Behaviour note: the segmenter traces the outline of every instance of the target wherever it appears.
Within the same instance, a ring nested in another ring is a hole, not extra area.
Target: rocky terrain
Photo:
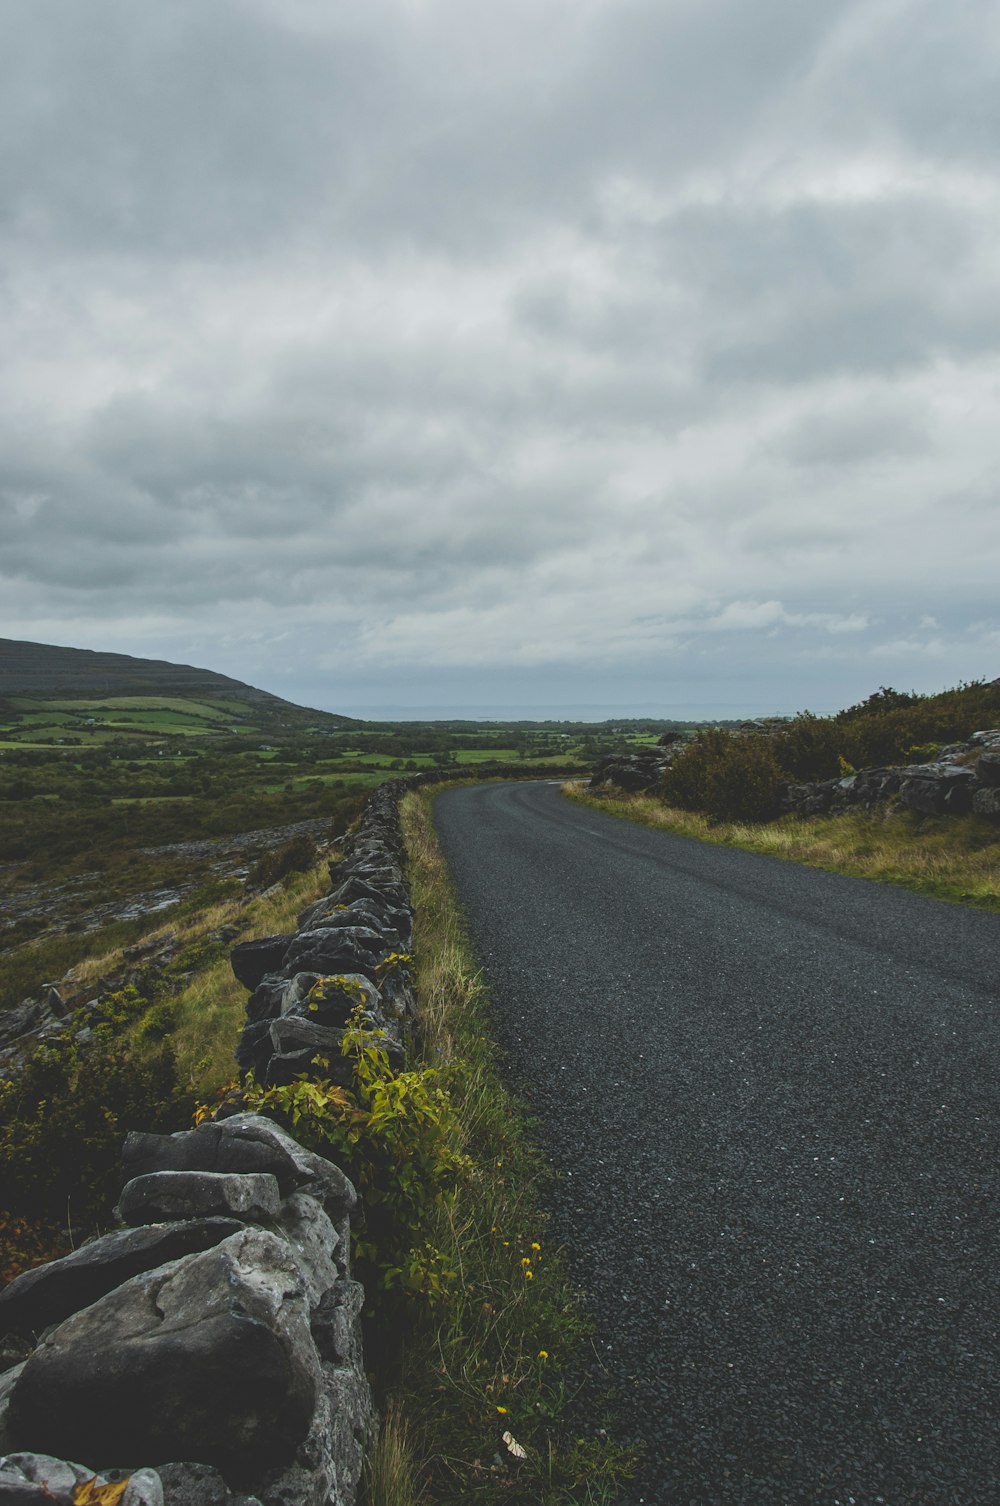
[[[983,816],[1000,816],[1000,728],[975,732],[969,740],[943,747],[934,762],[865,769],[839,778],[810,783],[786,785],[781,796],[781,812],[809,816],[896,798],[899,804],[918,813],[932,815],[972,813]]]
[[[358,1195],[343,1173],[260,1114],[244,1113],[237,1095],[197,1129],[172,1135],[132,1134],[123,1148],[125,1182],[116,1212],[121,1227],[15,1279],[0,1295],[0,1323],[11,1362],[21,1344],[29,1353],[0,1377],[0,1501],[72,1505],[83,1483],[122,1484],[122,1506],[353,1506],[374,1418],[358,1326],[364,1294],[349,1272],[349,1230]],[[413,916],[402,870],[396,785],[375,792],[345,860],[331,865],[332,893],[300,915],[297,932],[240,944],[232,953],[233,971],[251,992],[237,1061],[266,1083],[282,1083],[309,1069],[317,1054],[337,1056],[347,1023],[361,1002],[364,1026],[398,1064],[416,1008],[405,963]]]
[[[866,768],[840,777],[805,783],[786,782],[780,790],[778,814],[811,816],[871,805],[892,799],[903,807],[925,815],[972,814],[989,817],[1000,816],[1000,727],[976,731],[969,739],[942,747],[933,762]],[[600,760],[590,781],[592,791],[615,788],[631,793],[658,791],[669,764],[687,744],[687,739],[668,733],[655,747],[624,757],[616,755]],[[780,731],[786,724],[779,719],[745,724],[736,731],[757,736]]]

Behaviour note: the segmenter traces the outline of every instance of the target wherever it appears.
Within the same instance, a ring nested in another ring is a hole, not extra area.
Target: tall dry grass
[[[924,817],[902,808],[883,807],[808,818],[785,817],[768,823],[714,822],[704,815],[672,808],[654,795],[591,795],[583,783],[565,783],[563,792],[579,803],[651,826],[705,841],[742,848],[801,863],[872,880],[895,883],[931,896],[992,909],[1000,909],[1000,824],[973,816]]]

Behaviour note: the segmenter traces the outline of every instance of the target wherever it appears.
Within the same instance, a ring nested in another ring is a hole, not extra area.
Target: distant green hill
[[[205,669],[158,660],[16,640],[0,639],[0,697],[76,698],[150,696],[221,699],[251,706],[263,722],[285,717],[289,722],[308,721],[325,727],[352,725],[353,718],[303,708],[242,682]]]

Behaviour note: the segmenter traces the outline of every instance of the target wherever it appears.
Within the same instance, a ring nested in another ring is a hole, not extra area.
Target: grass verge
[[[883,806],[805,819],[788,816],[769,823],[713,822],[707,816],[669,806],[651,794],[592,795],[583,784],[564,783],[563,792],[578,803],[624,818],[704,841],[733,846],[853,876],[893,883],[935,898],[995,910],[1000,909],[1000,825],[974,816],[927,817],[908,810]]]
[[[524,1106],[503,1086],[491,1038],[488,1005],[433,827],[431,791],[415,791],[404,798],[401,809],[416,918],[417,988],[421,1003],[422,1051],[427,1063],[445,1069],[471,1170],[458,1199],[440,1208],[427,1236],[454,1275],[444,1300],[416,1320],[399,1353],[384,1407],[387,1422],[368,1469],[368,1506],[440,1506],[469,1501],[485,1506],[608,1506],[635,1463],[629,1452],[600,1434],[605,1418],[590,1417],[584,1427],[573,1411],[573,1379],[586,1355],[590,1327],[582,1301],[546,1236],[540,1189],[546,1174]]]

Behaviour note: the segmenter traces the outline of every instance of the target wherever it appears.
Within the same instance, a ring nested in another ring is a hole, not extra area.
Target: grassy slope
[[[846,874],[896,884],[934,897],[995,910],[1000,909],[1000,825],[978,817],[922,817],[911,811],[880,808],[803,819],[789,816],[769,823],[713,822],[703,815],[674,808],[652,795],[591,795],[583,784],[566,784],[563,791],[578,802],[609,813],[700,840],[735,846]]]

